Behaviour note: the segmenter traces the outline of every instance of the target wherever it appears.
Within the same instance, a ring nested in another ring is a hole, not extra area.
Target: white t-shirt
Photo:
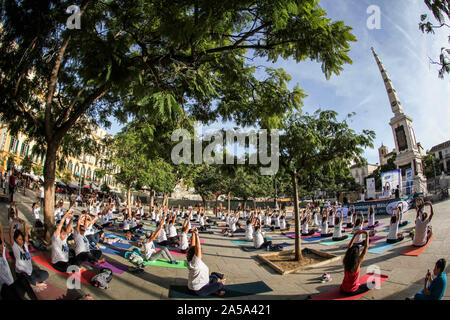
[[[278,215],[275,219],[275,228],[280,228],[280,219]]]
[[[259,230],[254,232],[253,240],[255,249],[256,248],[260,248],[263,244],[264,242],[264,238],[260,229]]]
[[[135,217],[134,216],[131,220],[131,228],[133,228],[137,227],[137,222]]]
[[[149,242],[148,241],[144,243],[144,253],[145,257],[147,260],[150,259],[151,255],[155,252],[156,252],[156,249],[153,241]]]
[[[253,225],[251,223],[246,225],[246,231],[245,236],[247,240],[251,241],[253,240],[253,236],[254,230]]]
[[[54,212],[56,222],[57,221],[61,220],[63,212],[62,208],[57,208]]]
[[[42,199],[46,198],[45,197],[44,187],[42,185],[40,188],[41,193],[40,198]]]
[[[4,245],[3,247],[3,251],[2,256],[0,259],[0,291],[3,285],[3,284],[10,285],[14,282],[10,268],[6,258],[6,249]]]
[[[40,220],[40,208],[37,208],[33,209],[33,215],[36,220]]]
[[[187,234],[184,232],[183,231],[180,235],[180,248],[181,250],[185,250],[188,249],[189,245]]]
[[[321,234],[328,234],[328,221],[326,221],[322,223],[321,232]]]
[[[202,216],[200,216],[199,220],[200,226],[204,226],[205,224],[204,217]]]
[[[360,234],[355,238],[355,242],[353,243],[361,243],[363,240],[364,234]],[[357,232],[362,230],[362,224],[361,224],[357,226],[355,225],[353,228],[353,234],[357,233]]]
[[[73,234],[73,236],[75,243],[75,254],[77,255],[83,252],[88,252],[90,251],[89,246],[89,241],[86,237],[86,236],[79,233],[75,231]]]
[[[60,261],[64,262],[68,262],[69,260],[69,248],[67,244],[67,237],[63,242],[61,239],[59,235],[54,234],[52,237],[52,264],[54,264]]]
[[[33,267],[31,261],[31,257],[29,253],[28,244],[24,242],[24,249],[23,249],[14,241],[12,248],[16,262],[15,266],[16,272],[21,272],[26,274],[30,276],[33,270]]]
[[[328,221],[328,222],[330,226],[334,226],[335,213],[331,214],[330,214],[328,218],[329,218]]]
[[[230,221],[230,228],[232,232],[235,232],[237,228],[236,227],[236,223],[238,220],[237,216],[236,218],[231,218]]]
[[[128,219],[124,219],[123,224],[123,230],[129,230],[130,228],[130,221]]]
[[[286,229],[286,223],[285,219],[280,219],[280,229]]]
[[[177,236],[177,232],[176,227],[172,224],[170,224],[169,227],[168,237],[170,238],[175,237]]]
[[[422,246],[426,244],[427,242],[427,227],[429,222],[430,222],[428,217],[425,221],[422,221],[419,216],[416,220],[415,228],[415,232],[413,241],[413,245],[418,246]]]
[[[398,239],[397,238],[398,231],[398,227],[400,222],[398,218],[397,219],[396,223],[391,223],[390,225],[390,229],[389,233],[387,237],[387,239],[394,240]]]
[[[156,219],[156,215],[155,211],[152,211],[151,215],[151,219],[154,220]]]
[[[335,225],[333,233],[333,237],[335,238],[339,238],[342,237],[342,218],[339,223],[340,224]]]
[[[190,290],[197,291],[204,287],[205,285],[209,283],[209,269],[203,261],[195,255],[194,255],[191,261],[187,263],[187,267],[189,271],[188,280],[188,287]]]
[[[266,216],[265,219],[265,225],[270,226],[271,224],[271,217],[270,216]]]
[[[375,213],[370,213],[369,216],[369,220],[368,218],[369,222],[368,225],[370,226],[374,226],[375,222]]]
[[[348,212],[347,219],[347,223],[352,224],[353,222],[353,214],[352,216],[350,212]]]
[[[309,224],[310,223],[306,222],[302,224],[301,228],[301,232],[306,234],[307,233],[309,232]]]
[[[156,239],[156,242],[159,243],[167,240],[167,238],[166,231],[163,229],[161,229]]]

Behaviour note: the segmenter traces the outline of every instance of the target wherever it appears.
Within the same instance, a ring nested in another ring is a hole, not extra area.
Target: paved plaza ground
[[[203,241],[203,259],[211,271],[216,271],[226,275],[228,284],[237,284],[258,281],[264,281],[273,291],[267,293],[243,297],[239,300],[283,299],[281,300],[304,299],[309,295],[314,295],[332,290],[340,285],[343,277],[343,262],[335,262],[320,268],[294,274],[280,275],[256,258],[258,252],[248,253],[241,250],[240,245],[232,243],[233,238],[226,238],[217,230],[214,234],[199,234]],[[378,266],[382,273],[390,277],[381,286],[380,290],[372,290],[360,299],[379,300],[383,299],[400,300],[410,297],[423,288],[423,280],[428,268],[432,270],[436,261],[440,258],[450,259],[450,200],[434,204],[435,214],[431,223],[435,238],[419,257],[399,255],[412,242],[409,237],[383,254],[379,255],[368,253],[361,267],[361,275],[366,273],[368,266]],[[100,300],[118,299],[125,300],[133,299],[140,300],[168,299],[169,285],[187,285],[188,270],[147,266],[144,273],[134,274],[126,272],[121,275],[115,275],[107,291],[82,284],[82,290]],[[21,218],[31,221],[31,205],[36,199],[37,194],[27,190],[28,198],[19,193],[16,197]],[[328,246],[303,241],[301,246],[319,250],[340,256],[344,256],[348,241]],[[51,272],[47,282],[64,289],[67,277]],[[283,242],[294,243],[294,240],[280,234],[268,232],[267,236],[271,238],[275,244]],[[414,226],[415,212],[411,209],[403,218],[411,222],[403,231],[408,231]],[[1,220],[3,226],[7,226],[7,203],[0,204]],[[114,255],[107,255],[107,259],[132,266],[125,258]],[[325,271],[332,276],[332,282],[322,283],[318,280]],[[388,226],[388,215],[376,217]],[[450,300],[450,290],[447,289],[443,299]],[[386,228],[382,227],[377,230],[379,235],[387,235],[387,232],[381,232]],[[236,234],[234,239],[242,237]],[[284,249],[293,249],[293,245]],[[447,263],[447,274],[450,269]],[[183,255],[175,258],[182,259]]]

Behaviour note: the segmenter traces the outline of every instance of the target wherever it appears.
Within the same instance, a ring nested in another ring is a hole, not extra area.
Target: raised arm
[[[69,209],[62,218],[58,224],[54,233],[57,236],[59,236],[63,225],[64,224],[67,217],[69,217],[72,211],[71,210],[73,209]]]
[[[434,209],[433,211],[432,203],[429,201],[428,201],[423,204],[425,205],[429,205],[430,209],[430,216],[428,220],[431,221],[432,218],[434,214]]]
[[[164,224],[163,221],[161,221],[158,227],[149,239],[148,242],[151,242],[155,240],[160,232]]]

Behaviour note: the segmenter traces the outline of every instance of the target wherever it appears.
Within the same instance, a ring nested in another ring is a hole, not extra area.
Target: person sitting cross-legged
[[[225,275],[214,272],[209,275],[209,269],[206,264],[202,260],[202,251],[198,231],[195,227],[192,231],[192,240],[191,245],[186,255],[188,271],[189,271],[188,280],[188,289],[196,295],[201,296],[208,296],[214,294],[221,296],[225,294],[224,286],[226,281]]]
[[[85,214],[80,216],[78,220],[77,226],[73,236],[75,243],[75,257],[77,265],[81,265],[83,262],[88,261],[94,264],[100,263],[105,261],[105,259],[101,259],[102,255],[102,251],[98,250],[90,250],[90,244],[89,240],[86,235],[86,230],[90,223],[92,218],[87,214]]]

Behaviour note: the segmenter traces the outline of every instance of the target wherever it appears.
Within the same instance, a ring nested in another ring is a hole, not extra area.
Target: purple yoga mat
[[[365,230],[370,230],[375,229],[384,225],[384,223],[379,223],[378,225],[373,228],[369,228],[367,227],[362,229]]]
[[[118,274],[122,274],[129,269],[129,266],[123,264],[119,262],[107,261],[104,262],[96,265],[94,265],[88,262],[85,262],[85,264],[91,266],[95,268],[108,268],[112,270],[114,274],[115,273]]]
[[[383,236],[374,236],[369,238],[369,243],[372,243],[384,238],[386,237]]]
[[[306,236],[301,236],[301,239],[306,239],[319,236],[320,234],[320,232],[317,232],[312,235]],[[290,232],[289,233],[285,233],[283,234],[289,238],[294,239],[295,239],[295,232]]]

